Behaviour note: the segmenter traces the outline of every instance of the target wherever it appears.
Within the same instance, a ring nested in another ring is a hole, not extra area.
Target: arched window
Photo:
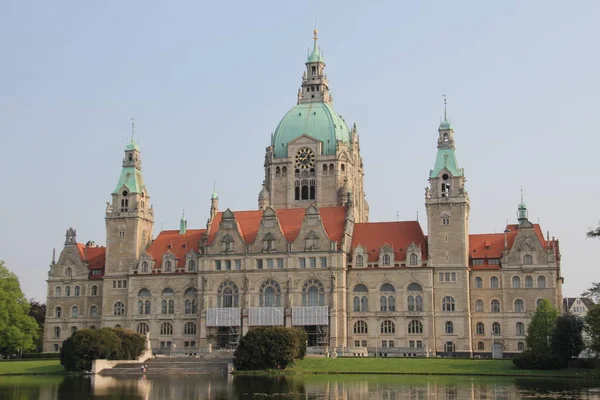
[[[499,288],[499,281],[498,277],[494,276],[490,278],[490,288],[495,289]]]
[[[366,322],[362,321],[357,321],[354,325],[354,333],[357,334],[367,334],[368,332],[368,328]]]
[[[475,305],[475,311],[478,312],[484,312],[484,304],[482,300],[476,300]]]
[[[533,278],[530,276],[526,276],[525,279],[525,287],[528,288],[532,288],[533,286]]]
[[[524,351],[525,349],[525,343],[523,342],[518,342],[518,343],[517,347],[518,351]]]
[[[71,317],[73,318],[77,318],[79,314],[79,310],[78,306],[73,306],[71,310]]]
[[[139,323],[137,326],[136,331],[141,334],[145,335],[149,330],[149,328],[147,324],[145,323]]]
[[[73,326],[72,328],[71,326],[71,335],[74,335],[77,331],[77,327]]]
[[[144,303],[144,314],[149,315],[147,314],[151,314],[151,302],[150,300],[146,300]]]
[[[391,262],[391,259],[389,254],[384,254],[382,258],[382,265],[385,266],[389,266]]]
[[[394,323],[390,320],[384,320],[381,325],[381,333],[384,334],[391,334],[395,333],[395,327]]]
[[[481,277],[476,277],[475,280],[475,287],[478,288],[482,288],[483,286],[483,281]]]
[[[484,335],[485,333],[485,328],[483,323],[479,322],[476,325],[476,334],[479,335]]]
[[[228,280],[221,283],[217,292],[217,307],[228,308],[239,307],[239,291],[237,285],[233,282]]]
[[[341,172],[344,173],[345,173],[345,164],[342,163],[340,169],[341,167]]]
[[[410,255],[410,265],[417,265],[418,258],[417,254],[414,254],[414,253]]]
[[[328,172],[328,168],[327,164],[323,164],[323,172],[326,173]]]
[[[420,312],[424,311],[423,300],[423,299],[421,295],[417,295],[416,297],[415,295],[415,311]]]
[[[137,304],[138,306],[138,313],[139,315],[143,315],[144,313],[144,302],[141,300],[139,300]]]
[[[311,279],[306,281],[303,286],[302,295],[302,306],[324,306],[324,286],[320,281],[315,279]]]
[[[536,303],[536,308],[539,308],[541,305],[544,299],[541,299],[541,298],[537,300]]]
[[[362,255],[357,255],[356,260],[356,266],[359,267],[363,267],[364,263],[364,259]]]
[[[521,322],[517,322],[515,328],[515,332],[517,336],[524,336],[525,334],[525,327],[523,323]]]
[[[414,296],[410,295],[407,299],[407,305],[408,311],[415,311],[415,300]]]
[[[165,336],[174,334],[173,333],[173,328],[171,323],[166,322],[162,324],[160,330],[160,335]]]
[[[380,287],[380,291],[383,292],[395,292],[395,288],[392,284],[386,283]]]
[[[280,168],[281,167],[277,166],[275,171],[276,175],[279,175],[281,172]]]
[[[61,318],[62,316],[62,308],[60,307],[56,307],[55,310],[55,317],[57,318]]]
[[[149,268],[149,265],[147,261],[143,261],[142,263],[141,272],[148,272]]]
[[[388,296],[388,307],[389,311],[395,311],[395,297],[393,296]]]
[[[172,288],[167,288],[163,290],[162,295],[163,296],[174,296],[175,294],[175,293]]]
[[[447,321],[445,324],[445,333],[448,334],[452,334],[454,333],[453,328],[453,323],[451,321]]]
[[[74,291],[74,296],[80,296],[81,292],[80,286],[75,286]]]
[[[222,238],[221,243],[221,252],[224,253],[228,253],[233,252],[233,249],[234,241],[231,235],[227,234]]]
[[[60,327],[55,327],[54,330],[54,338],[60,338],[61,332]]]
[[[380,311],[385,312],[389,311],[388,310],[388,306],[387,297],[385,296],[381,296],[380,299]]]
[[[482,341],[478,342],[477,347],[478,351],[484,351],[485,349],[485,347],[484,342],[480,342]]]
[[[494,299],[491,303],[491,312],[500,312],[500,302],[498,300]]]
[[[282,174],[287,174],[287,168],[288,167],[284,166],[282,168]]]
[[[174,300],[162,300],[161,303],[161,310],[162,314],[174,314]]]
[[[90,308],[90,317],[98,317],[98,310],[97,306],[93,305]]]
[[[354,296],[353,301],[353,308],[354,312],[360,312],[360,297],[358,296]]]
[[[267,280],[261,285],[260,292],[260,307],[281,307],[281,288],[278,282],[271,280]]]
[[[196,324],[192,322],[187,322],[184,326],[184,335],[195,335],[196,333]]]
[[[125,306],[123,302],[122,302],[119,301],[114,304],[113,313],[115,316],[125,315]]]
[[[185,313],[186,314],[195,314],[197,311],[197,303],[196,299],[190,300],[192,299],[186,299],[184,303]]]
[[[519,299],[518,299],[516,300],[515,301],[515,312],[523,312],[525,311],[524,307],[524,303],[523,300]]]
[[[421,322],[416,320],[413,320],[409,323],[408,328],[408,333],[411,334],[422,334],[423,332],[423,326]]]
[[[55,296],[60,297],[62,294],[62,290],[60,286],[57,286],[55,289]]]
[[[533,259],[532,255],[528,254],[527,254],[523,256],[523,264],[526,265],[532,265],[533,263]]]
[[[544,276],[538,276],[537,281],[538,288],[546,288],[546,280]]]
[[[188,270],[192,272],[196,271],[196,261],[192,259],[191,259],[189,260],[188,261]]]
[[[172,270],[172,261],[169,260],[165,262],[165,268],[164,266],[165,272],[171,272]]]
[[[196,288],[192,287],[191,287],[187,289],[184,294],[185,297],[195,297],[197,296],[197,292]]]
[[[68,267],[65,270],[65,276],[72,276],[72,268]]]
[[[442,301],[442,311],[451,312],[451,311],[455,311],[455,300],[450,296],[445,296]]]
[[[71,296],[71,290],[70,286],[66,286],[65,289],[65,296]]]
[[[455,346],[453,342],[449,341],[444,344],[444,351],[447,353],[454,353],[455,351]]]
[[[499,323],[498,322],[494,322],[492,325],[492,335],[493,335],[497,336],[501,334],[501,327]]]
[[[98,287],[95,285],[93,285],[91,289],[91,295],[93,296],[97,296],[98,294]]]
[[[138,296],[141,297],[151,297],[151,293],[147,288],[143,288],[145,289],[141,289],[138,293]]]
[[[516,276],[515,275],[512,279],[512,288],[520,288],[520,286],[521,282],[520,277]]]
[[[368,292],[368,288],[364,285],[363,284],[359,284],[355,286],[353,291],[356,293],[357,292],[362,293],[366,293]]]
[[[367,312],[368,310],[368,300],[367,296],[362,296],[360,300],[360,306],[361,312]]]
[[[407,291],[412,292],[422,292],[423,290],[421,285],[417,283],[412,283],[408,285],[407,290]]]

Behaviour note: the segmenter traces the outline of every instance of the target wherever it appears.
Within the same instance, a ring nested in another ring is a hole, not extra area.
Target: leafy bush
[[[553,331],[551,340],[552,348],[552,353],[555,354],[561,358],[563,363],[563,367],[568,367],[570,359],[578,356],[584,348],[584,344],[582,336],[582,332],[584,327],[584,322],[582,318],[572,314],[567,314],[559,317],[556,321],[556,325]]]
[[[301,338],[307,338],[299,333],[297,329],[282,327],[261,327],[249,331],[240,341],[239,345],[234,354],[234,364],[237,369],[242,370],[277,369],[283,369],[295,360],[306,354],[306,339],[301,344]]]
[[[541,369],[545,370],[550,369],[558,369],[562,368],[564,364],[563,360],[560,356],[553,354],[549,354],[541,355],[534,352],[530,350],[527,350],[522,353],[514,357],[513,364],[520,369]]]
[[[299,343],[299,348],[298,359],[304,359],[305,355],[306,355],[307,349],[308,336],[305,330],[300,328],[296,328],[296,333],[298,337]]]
[[[93,359],[108,359],[113,360],[124,359],[128,360],[135,359],[144,351],[145,337],[132,331],[113,328],[103,328],[98,330],[87,329],[79,330],[63,342],[60,354],[61,364],[69,371],[83,371],[90,370]]]

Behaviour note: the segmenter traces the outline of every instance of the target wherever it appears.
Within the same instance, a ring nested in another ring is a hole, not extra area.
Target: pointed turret
[[[219,197],[216,191],[216,182],[217,181],[213,182],[213,192],[211,196],[211,204],[210,211],[209,224],[217,214],[218,212]]]
[[[182,216],[180,220],[180,227],[179,234],[185,234],[187,229],[187,220],[185,217],[185,211],[183,211]]]
[[[520,224],[528,220],[528,212],[526,204],[525,205],[523,197],[523,193],[521,190],[521,199],[517,212],[517,217],[518,221]]]
[[[259,210],[265,210],[266,208],[270,206],[270,193],[267,188],[265,183],[267,182],[263,181],[262,188],[259,194],[258,199],[258,206]]]
[[[305,64],[307,69],[303,75],[302,82],[302,86],[301,90],[298,94],[298,104],[305,103],[321,102],[324,103],[332,103],[332,99],[329,90],[327,78],[324,74],[325,63],[323,58],[322,51],[317,45],[318,37],[318,32],[316,28],[314,31],[314,45],[311,54],[309,55]]]

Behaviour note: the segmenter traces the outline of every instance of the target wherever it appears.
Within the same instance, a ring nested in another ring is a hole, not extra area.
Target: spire
[[[130,142],[126,147],[126,151],[129,150],[135,150],[139,151],[139,148],[135,142],[135,125],[134,118],[131,118],[131,138]]]
[[[185,234],[187,229],[187,221],[185,217],[185,210],[183,210],[182,216],[180,222],[180,227],[179,234]]]
[[[448,122],[447,111],[447,97],[444,93],[443,95],[444,103],[444,118],[441,122],[438,130],[440,131],[445,130],[451,130],[453,129],[449,121]]]
[[[212,199],[218,199],[218,195],[216,191],[216,181],[213,181],[213,192],[211,198]]]
[[[523,194],[523,190],[521,189],[520,203],[518,207],[517,215],[519,223],[521,223],[528,220],[528,212],[526,204],[524,202]]]
[[[320,63],[324,63],[324,62],[321,49],[319,48],[317,44],[318,38],[318,30],[315,28],[313,32],[313,38],[314,42],[313,49],[312,53],[308,56],[307,63],[313,63],[317,62]]]
[[[131,134],[131,142],[126,146],[122,166],[122,171],[118,182],[113,194],[121,193],[121,191],[126,190],[131,193],[142,193],[144,189],[144,185],[141,170],[141,164],[140,150],[135,141],[135,127],[133,118],[132,117]]]

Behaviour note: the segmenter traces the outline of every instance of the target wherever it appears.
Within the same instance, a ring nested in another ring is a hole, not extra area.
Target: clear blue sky
[[[448,108],[455,130],[458,159],[468,178],[467,186],[472,202],[470,225],[471,233],[502,232],[507,218],[514,222],[521,187],[524,191],[532,220],[561,240],[564,295],[576,295],[599,278],[598,265],[600,242],[585,238],[585,231],[600,220],[598,167],[600,90],[600,23],[600,1],[320,1],[292,2],[108,1],[96,2],[5,0],[0,3],[0,40],[3,60],[0,64],[0,256],[19,277],[27,296],[45,300],[47,271],[53,248],[62,249],[65,230],[73,225],[81,242],[105,243],[104,209],[119,176],[123,148],[130,133],[130,117],[135,118],[147,186],[156,212],[155,236],[161,228],[176,228],[183,208],[193,229],[205,226],[213,183],[216,179],[222,208],[255,209],[263,175],[264,150],[282,115],[295,104],[307,48],[311,44],[315,13],[336,109],[349,122],[358,124],[366,172],[366,190],[373,221],[414,219],[417,211],[424,220],[424,188],[435,157],[437,128],[443,111],[442,94],[448,94]]]

